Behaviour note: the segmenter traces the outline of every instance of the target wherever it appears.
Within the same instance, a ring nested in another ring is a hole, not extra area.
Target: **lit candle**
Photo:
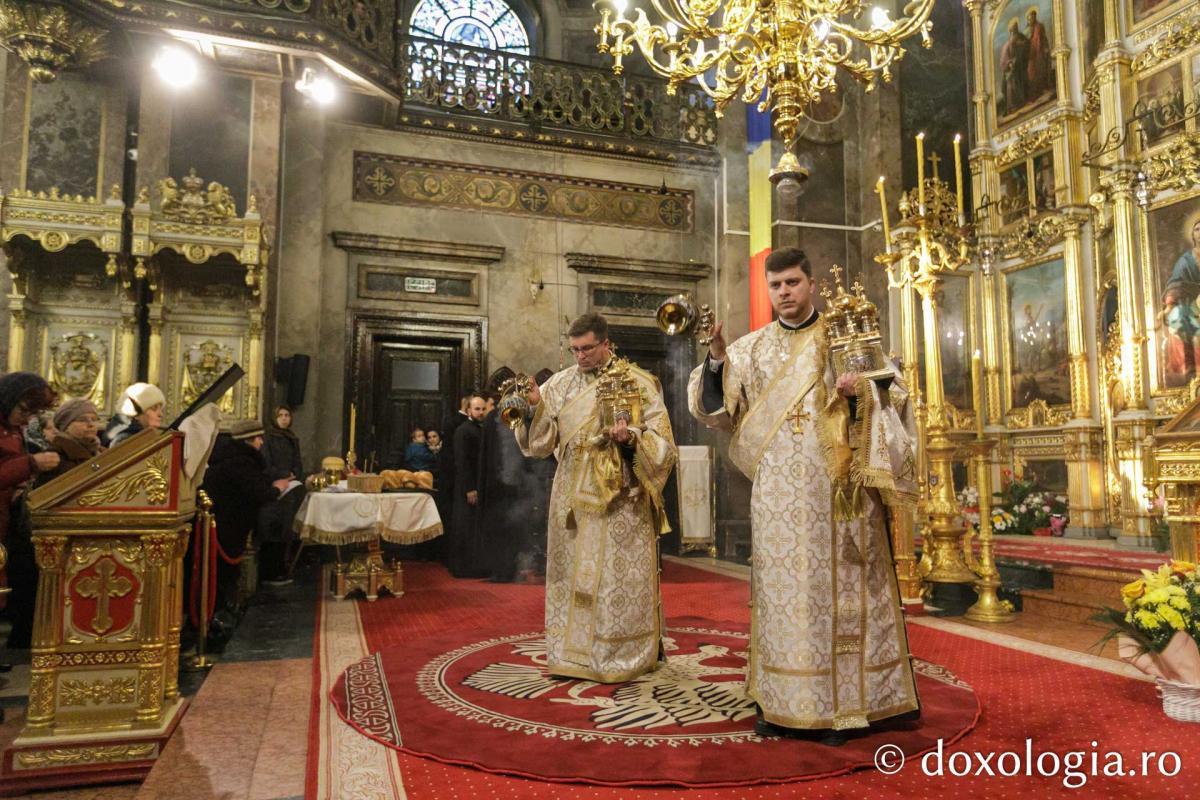
[[[982,439],[984,432],[984,410],[982,394],[981,353],[976,349],[972,355],[972,383],[974,408],[976,417],[976,433]]]
[[[876,190],[880,198],[882,227],[885,240],[886,253],[891,253],[890,238],[890,233],[888,217],[888,212],[885,191],[885,179],[882,175],[877,179]]]
[[[348,449],[350,451],[354,451],[356,420],[356,408],[354,403],[351,403],[350,410],[349,444]]]
[[[924,161],[924,152],[923,141],[925,136],[924,132],[919,132],[916,137],[918,165],[918,210],[919,214],[923,215],[925,211]]]
[[[955,168],[956,180],[957,208],[958,218],[960,226],[965,223],[963,200],[963,187],[961,153],[961,134],[956,134],[954,139],[955,151]]]

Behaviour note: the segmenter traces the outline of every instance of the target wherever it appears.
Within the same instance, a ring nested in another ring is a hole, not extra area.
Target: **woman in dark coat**
[[[289,548],[296,537],[291,525],[305,494],[303,486],[293,488],[276,501],[267,504],[260,510],[256,532],[256,542],[259,549],[259,569],[261,581],[267,586],[282,586],[291,582],[288,572]],[[303,482],[305,476],[299,440],[291,428],[293,420],[292,410],[287,405],[277,405],[274,410],[272,425],[267,429],[262,452],[269,477],[274,480],[283,479]]]
[[[8,609],[13,625],[7,645],[11,649],[27,649],[30,645],[37,579],[37,570],[32,547],[32,525],[24,500],[24,491],[39,474],[54,470],[60,463],[59,455],[51,451],[30,455],[26,447],[23,429],[35,415],[53,406],[58,398],[46,381],[34,373],[16,372],[0,377],[0,536],[8,552],[8,561],[5,576],[13,591],[8,599]]]
[[[274,410],[272,421],[266,432],[262,453],[267,465],[268,475],[274,480],[284,478],[303,481],[305,476],[299,439],[292,429],[293,415],[291,408],[285,405],[277,405]]]
[[[260,451],[263,444],[263,428],[257,421],[242,421],[235,424],[230,432],[220,434],[215,442],[202,487],[212,500],[217,529],[217,539],[224,554],[230,559],[237,559],[243,554],[249,534],[254,530],[261,508],[279,497],[288,484],[286,479],[273,480],[267,475],[265,462]],[[239,567],[229,563],[217,554],[217,607],[236,609]]]

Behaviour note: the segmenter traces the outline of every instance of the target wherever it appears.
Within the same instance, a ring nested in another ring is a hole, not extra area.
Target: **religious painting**
[[[1056,44],[1052,0],[1035,0],[1024,2],[1012,0],[999,11],[992,35],[992,41],[997,119],[1000,125],[1054,100],[1056,96],[1054,61],[1051,54]]]
[[[1137,81],[1136,88],[1137,101],[1134,108],[1134,115],[1137,119],[1143,147],[1151,147],[1184,130],[1185,100],[1182,66],[1177,62]]]
[[[1029,172],[1027,162],[1022,161],[1000,173],[1000,206],[999,210],[1002,226],[1008,226],[1018,221],[1029,213]]]
[[[1046,151],[1033,157],[1031,161],[1033,179],[1035,208],[1038,212],[1054,210],[1057,206],[1055,174],[1052,151]]]
[[[1159,386],[1165,388],[1183,387],[1196,375],[1197,362],[1200,357],[1200,195],[1152,209],[1149,215],[1149,227],[1152,241],[1153,273],[1157,280],[1159,295],[1159,310],[1153,322],[1158,353]]]
[[[1136,26],[1158,16],[1171,7],[1179,4],[1178,0],[1132,0],[1131,10],[1133,24]]]
[[[1104,0],[1082,0],[1079,10],[1082,35],[1083,50],[1082,54],[1084,74],[1085,78],[1090,76],[1094,71],[1094,63],[1105,40]]]
[[[971,355],[974,351],[972,287],[971,275],[946,275],[936,296],[940,338],[939,347],[942,369],[943,389],[946,401],[960,410],[971,410],[973,406],[973,392],[971,372]],[[918,352],[918,369],[923,381],[925,372],[925,350],[922,346]],[[923,331],[924,317],[919,296],[917,302],[917,323],[919,331]]]
[[[1034,482],[1041,491],[1048,491],[1058,495],[1066,495],[1068,491],[1068,472],[1066,462],[1062,460],[1038,460],[1026,462],[1023,478]]]
[[[103,93],[98,86],[70,73],[65,73],[52,83],[31,83],[27,122],[28,156],[26,165],[25,188],[31,191],[48,191],[55,187],[63,194],[96,197],[101,150],[101,132],[103,128]]]
[[[1068,404],[1071,399],[1066,313],[1065,272],[1063,258],[1002,272],[1002,289],[1006,305],[1006,345],[1009,372],[1010,408],[1022,408],[1039,399],[1051,406]]]

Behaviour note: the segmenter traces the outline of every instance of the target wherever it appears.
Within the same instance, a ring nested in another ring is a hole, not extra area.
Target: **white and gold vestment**
[[[597,388],[599,370],[583,371],[574,365],[555,374],[540,387],[541,397],[531,420],[516,427],[517,440],[526,456],[557,458],[558,466],[553,484],[548,525],[545,624],[549,673],[609,683],[627,681],[655,667],[659,660],[662,625],[657,556],[657,536],[666,530],[661,493],[678,454],[658,380],[631,364],[627,372],[641,395],[641,421],[630,425],[632,440],[625,448],[603,435]]]
[[[915,497],[912,417],[906,392],[898,380],[888,389],[860,378],[855,409],[837,392],[824,321],[815,312],[808,324],[795,329],[776,322],[733,341],[718,372],[706,361],[692,373],[688,391],[692,414],[708,426],[732,431],[730,458],[752,481],[752,630],[747,689],[769,723],[800,729],[850,729],[919,708],[887,533],[886,506],[912,502]]]

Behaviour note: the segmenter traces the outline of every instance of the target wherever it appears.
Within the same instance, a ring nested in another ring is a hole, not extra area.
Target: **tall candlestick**
[[[961,153],[961,134],[956,134],[954,139],[955,153],[956,190],[957,198],[957,209],[959,224],[961,227],[965,222],[963,200],[963,187]]]
[[[355,404],[351,402],[350,411],[350,418],[349,437],[348,450],[352,452],[355,450],[356,409]]]
[[[918,168],[918,210],[921,215],[925,214],[924,157],[924,150],[923,143],[925,135],[924,132],[919,132],[916,137]]]
[[[885,178],[881,175],[878,179],[876,186],[876,191],[880,197],[881,211],[881,216],[886,252],[891,254],[890,231],[888,217],[888,211],[885,192]]]
[[[984,436],[984,410],[982,398],[981,352],[977,349],[972,355],[972,379],[973,401],[976,419],[976,431],[979,438]]]

